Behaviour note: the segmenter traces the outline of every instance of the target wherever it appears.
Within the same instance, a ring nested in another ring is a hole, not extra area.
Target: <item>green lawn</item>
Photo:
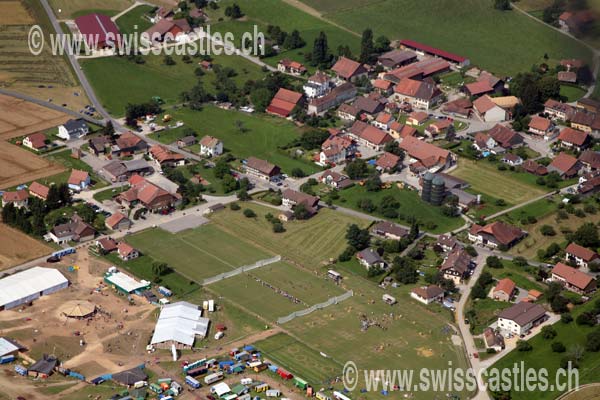
[[[333,54],[337,54],[337,49],[339,45],[349,46],[353,54],[358,54],[360,50],[360,36],[342,29],[304,12],[282,1],[274,0],[245,0],[243,4],[238,2],[245,16],[242,21],[232,21],[223,15],[227,6],[235,2],[234,0],[221,0],[219,9],[215,11],[207,10],[213,22],[222,17],[225,21],[211,24],[211,32],[233,32],[238,47],[244,32],[254,32],[255,24],[259,31],[266,34],[266,29],[269,24],[279,26],[285,31],[290,32],[295,29],[299,31],[302,38],[306,43],[305,47],[282,52],[275,56],[263,60],[270,65],[276,65],[281,58],[289,58],[307,64],[303,56],[304,52],[311,51],[315,39],[321,31],[326,33],[328,40],[328,46]],[[311,73],[315,69],[307,65]]]
[[[71,18],[74,19],[80,16],[82,16],[94,13],[101,14],[111,17],[112,17],[119,13],[120,11],[121,10],[111,9],[87,9],[83,10],[80,10],[75,12],[71,14]],[[68,32],[68,30],[64,30],[64,28],[63,27],[63,32]]]
[[[547,286],[542,283],[538,282],[534,278],[537,274],[537,267],[524,267],[526,268],[515,266],[510,260],[502,260],[503,268],[496,269],[494,268],[485,268],[489,272],[498,280],[505,278],[509,278],[520,288],[527,290],[533,289],[544,292]]]
[[[497,315],[503,310],[513,305],[512,303],[499,301],[494,300],[490,298],[469,300],[469,302],[465,307],[466,310],[473,310],[476,314],[475,320],[470,319],[470,330],[475,334],[482,334],[484,329],[487,327],[497,319]]]
[[[400,204],[398,211],[401,217],[397,222],[407,224],[407,217],[415,217],[421,225],[421,229],[434,233],[443,233],[458,228],[463,225],[464,221],[458,217],[454,218],[445,216],[442,212],[440,207],[433,206],[421,201],[417,192],[397,188],[393,186],[389,189],[383,189],[377,192],[368,192],[364,186],[357,185],[339,192],[340,198],[334,201],[338,205],[360,211],[357,204],[360,199],[369,198],[377,206],[385,196],[393,196]],[[380,216],[380,214],[376,211],[372,214]]]
[[[565,97],[567,98],[567,102],[573,102],[578,100],[583,97],[586,93],[587,91],[579,87],[568,85],[563,84],[560,88],[560,95]]]
[[[539,369],[544,368],[548,370],[549,382],[553,383],[556,372],[560,365],[561,359],[567,354],[572,351],[575,346],[585,347],[586,336],[596,328],[578,325],[574,322],[567,324],[560,322],[553,325],[558,334],[553,340],[548,340],[538,335],[528,341],[533,347],[532,351],[526,352],[513,351],[493,366],[499,368],[512,368],[514,364],[523,361],[527,368]],[[579,384],[597,382],[600,375],[600,353],[585,352],[579,366]],[[512,400],[551,400],[557,398],[559,392],[552,390],[545,391],[525,392],[512,391]],[[563,342],[567,349],[567,353],[554,353],[551,348],[551,344],[555,341]],[[581,313],[593,307],[593,300],[582,306],[578,306],[572,313],[575,318]],[[565,382],[564,378],[561,383]]]
[[[145,16],[149,14],[155,7],[147,5],[139,5],[126,13],[120,16],[116,21],[119,31],[124,34],[132,34],[136,32],[140,33],[144,32],[152,26],[152,23]]]
[[[458,167],[449,174],[465,180],[469,182],[473,191],[488,195],[495,198],[501,198],[510,204],[518,204],[541,195],[549,191],[535,184],[536,176],[522,172],[499,171],[495,165],[484,160],[478,161],[467,160],[460,157]]]
[[[316,270],[321,269],[323,264],[340,255],[347,246],[345,235],[348,225],[353,223],[363,227],[369,225],[366,221],[327,209],[321,209],[316,216],[306,221],[292,221],[283,224],[287,232],[281,233],[274,233],[270,223],[264,217],[268,212],[277,216],[277,210],[259,205],[243,203],[242,208],[250,208],[255,211],[258,217],[249,219],[244,216],[241,211],[235,211],[227,210],[213,214],[210,218],[215,224],[233,235],[237,236],[242,240],[249,241],[273,253],[284,255],[292,260],[301,264],[306,268]]]
[[[122,192],[127,190],[128,188],[127,186],[123,186],[119,188],[109,188],[105,190],[98,192],[93,195],[93,197],[96,201],[101,202],[108,200],[110,200],[117,195]]]
[[[332,0],[325,2],[318,0],[301,0],[309,5],[326,13],[325,17],[358,33],[369,27],[373,29],[375,38],[382,33],[392,39],[411,39],[467,57],[474,64],[501,75],[530,70],[531,66],[542,61],[545,53],[552,60],[575,57],[591,61],[591,52],[581,44],[525,15],[516,11],[497,11],[488,2],[479,0],[425,0],[417,2],[408,0]],[[507,46],[497,45],[508,37],[513,37],[518,32],[518,37]]]
[[[266,115],[251,114],[230,110],[225,110],[212,106],[206,106],[200,111],[194,111],[186,109],[181,109],[170,113],[174,120],[180,120],[197,132],[199,137],[206,135],[211,135],[223,140],[225,151],[230,151],[237,157],[244,159],[253,156],[264,159],[281,167],[283,171],[289,173],[295,167],[301,168],[306,174],[311,174],[320,170],[316,164],[297,158],[292,154],[292,150],[284,151],[279,148],[288,144],[301,135],[301,130],[292,123],[284,119]],[[236,124],[239,120],[246,129],[246,132],[241,132]]]
[[[551,213],[557,209],[557,201],[553,198],[545,198],[521,207],[499,217],[497,218],[499,219],[512,224],[524,227],[528,224],[521,224],[522,221],[529,217],[533,217],[537,219],[541,218]]]
[[[165,262],[188,278],[200,282],[204,279],[269,257],[273,255],[259,249],[243,241],[211,224],[176,234],[172,234],[158,228],[144,231],[128,236],[127,241],[143,253],[149,255],[154,259]]]
[[[208,285],[209,289],[260,316],[274,322],[280,317],[286,316],[292,312],[301,310],[325,301],[329,298],[344,293],[341,289],[337,287],[329,280],[323,277],[319,278],[314,275],[283,262],[273,264],[230,278]],[[282,290],[300,300],[299,304],[272,289],[262,285],[256,278],[271,285],[278,290]]]
[[[149,55],[143,57],[145,64],[138,64],[123,57],[108,57],[80,60],[82,67],[100,100],[112,115],[123,117],[127,103],[136,103],[147,102],[154,96],[160,96],[167,105],[177,104],[181,93],[191,88],[198,80],[194,74],[194,70],[200,66],[196,65],[200,59],[194,57],[191,64],[184,63],[181,56],[172,55],[177,64],[169,66],[165,65],[163,56]],[[248,80],[260,79],[264,74],[258,66],[240,57],[222,55],[213,57],[213,63],[234,68],[238,75],[232,79],[240,86]],[[214,93],[215,73],[208,72],[201,78],[205,89],[209,92]]]

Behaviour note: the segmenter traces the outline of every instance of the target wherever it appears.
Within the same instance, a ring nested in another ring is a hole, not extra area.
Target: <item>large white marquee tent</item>
[[[0,280],[0,310],[14,308],[20,305],[29,303],[34,300],[44,295],[52,294],[57,291],[68,287],[69,282],[57,269],[38,267],[34,267],[29,269],[9,276]]]

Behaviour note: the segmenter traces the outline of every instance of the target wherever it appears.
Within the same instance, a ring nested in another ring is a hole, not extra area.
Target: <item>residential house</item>
[[[377,169],[381,172],[393,173],[402,168],[401,157],[389,152],[385,152],[379,156],[375,163]]]
[[[494,88],[489,82],[484,80],[474,82],[465,84],[463,88],[464,92],[469,96],[473,97],[480,96],[486,94],[490,94],[494,93]]]
[[[22,142],[23,146],[27,147],[38,152],[47,149],[46,138],[46,134],[39,132],[32,134],[28,135],[24,138]]]
[[[185,155],[178,153],[172,151],[166,147],[161,145],[153,145],[149,151],[150,158],[155,162],[159,169],[161,169],[164,167],[173,168],[185,165]]]
[[[472,257],[467,253],[465,249],[460,246],[456,246],[453,250],[451,250],[445,258],[440,268],[444,278],[454,281],[456,285],[464,281],[468,277],[473,266]]]
[[[477,150],[481,152],[486,151],[490,151],[496,148],[497,144],[495,140],[487,133],[481,132],[476,133],[474,138],[473,147]]]
[[[473,104],[470,99],[466,98],[460,98],[446,103],[442,106],[442,110],[444,113],[459,117],[465,118],[469,118],[472,112],[473,108]]]
[[[494,300],[509,302],[513,297],[516,291],[516,285],[511,279],[507,278],[502,278],[504,279],[499,280],[497,284],[493,290],[492,296]]]
[[[444,252],[449,252],[453,250],[458,246],[459,246],[457,239],[453,236],[447,235],[440,235],[437,240],[436,245],[440,247]]]
[[[347,176],[336,172],[331,170],[326,170],[320,177],[320,181],[325,184],[339,190],[344,189],[348,187],[353,185],[352,180]]]
[[[360,63],[350,59],[342,56],[336,62],[331,69],[334,73],[335,72],[338,78],[343,80],[352,82],[363,77],[366,77],[368,72],[364,65]]]
[[[75,214],[68,223],[60,224],[53,227],[48,234],[48,237],[54,242],[60,245],[65,244],[71,241],[80,242],[93,239],[96,233],[95,228],[84,222],[82,218]]]
[[[106,136],[97,136],[99,137],[94,137],[88,140],[89,151],[96,156],[105,155],[110,149],[111,144],[111,140]]]
[[[492,349],[497,352],[501,351],[505,348],[505,344],[503,336],[499,333],[495,332],[491,327],[486,327],[483,334],[485,344],[487,349]]]
[[[297,76],[303,75],[307,70],[305,66],[299,62],[288,59],[281,59],[277,65],[277,69],[281,72],[286,73]]]
[[[207,135],[203,137],[200,141],[200,155],[207,157],[214,157],[223,154],[223,142],[215,137]]]
[[[589,133],[596,132],[600,129],[600,117],[594,113],[591,113],[582,109],[577,109],[573,114],[570,119],[570,126],[575,129]]]
[[[356,87],[352,84],[348,82],[342,84],[333,88],[332,90],[320,97],[310,99],[308,104],[307,113],[310,115],[321,115],[330,109],[334,108],[341,104],[343,107],[343,103],[351,100],[355,98],[357,93]],[[358,115],[358,110],[354,115]]]
[[[409,136],[404,138],[399,145],[407,154],[412,159],[411,168],[413,172],[423,170],[434,170],[437,172],[452,165],[454,161],[454,155],[449,151],[411,136]]]
[[[540,305],[528,302],[521,302],[501,311],[498,316],[497,324],[500,329],[508,331],[516,335],[524,335],[530,332],[532,328],[541,324],[547,319],[547,315],[545,309]]]
[[[96,245],[101,252],[103,254],[107,254],[117,250],[117,242],[113,239],[109,237],[105,237],[96,241]]]
[[[394,49],[380,55],[377,60],[378,64],[383,66],[385,70],[390,70],[398,68],[412,63],[417,61],[417,54],[411,51],[407,50]]]
[[[128,261],[139,257],[139,251],[130,245],[122,241],[118,243],[117,248],[117,252],[119,256],[120,259],[124,261]]]
[[[532,289],[528,291],[527,296],[528,299],[533,302],[538,301],[543,295],[544,294],[540,291],[533,289]]]
[[[359,96],[352,104],[358,111],[359,115],[364,116],[370,120],[374,119],[377,114],[381,112],[385,108],[385,104],[380,101],[367,97],[363,96]]]
[[[506,150],[509,150],[523,145],[524,141],[522,136],[513,130],[507,127],[500,124],[496,124],[488,133],[494,140],[499,146]]]
[[[424,124],[428,121],[429,117],[427,113],[422,111],[417,111],[410,113],[406,119],[406,123],[407,125],[416,126],[420,126]]]
[[[500,97],[492,97],[490,98],[493,103],[502,108],[507,112],[507,119],[511,119],[514,110],[517,105],[521,104],[520,100],[515,96],[502,96]]]
[[[352,139],[348,137],[339,135],[336,135],[329,138],[323,142],[319,156],[319,165],[325,166],[326,165],[333,165],[342,163],[355,154],[356,146]]]
[[[187,135],[189,136],[182,137],[178,139],[176,143],[179,148],[183,148],[191,146],[197,143],[197,141],[196,137],[192,135]]]
[[[566,153],[561,152],[554,158],[552,162],[548,165],[547,170],[550,172],[557,172],[561,177],[566,178],[570,178],[575,176],[579,173],[582,168],[582,164],[580,163],[578,159]]]
[[[353,105],[344,103],[340,105],[336,113],[339,118],[346,121],[354,122],[361,111],[356,107]]]
[[[86,171],[73,169],[67,181],[69,189],[79,192],[88,188],[91,183],[90,174]]]
[[[568,83],[576,83],[577,81],[577,73],[572,71],[560,71],[557,73],[557,77],[558,81]]]
[[[579,99],[576,104],[577,107],[596,114],[600,113],[600,101],[599,101],[584,97],[584,98]]]
[[[174,16],[174,12],[173,9],[160,6],[157,10],[154,16],[151,20],[151,22],[156,23],[160,21],[162,19],[170,19]]]
[[[393,94],[394,85],[392,82],[382,79],[375,79],[371,81],[374,90],[378,93],[386,97],[388,97]]]
[[[38,181],[33,181],[30,185],[28,189],[29,191],[29,195],[33,197],[36,197],[42,200],[47,200],[50,188],[46,186],[37,182]]]
[[[178,19],[162,19],[145,31],[143,36],[141,38],[149,45],[153,45],[158,43],[173,42],[181,42],[186,39],[188,34],[192,32],[192,28],[186,18],[180,18]]]
[[[292,211],[288,210],[280,212],[277,217],[280,221],[284,222],[288,222],[294,219],[294,214]]]
[[[565,250],[565,259],[567,262],[571,262],[575,263],[578,267],[583,267],[588,268],[591,263],[595,264],[600,262],[600,256],[596,252],[579,245],[575,243],[570,243]]]
[[[272,181],[278,179],[281,173],[280,167],[270,163],[268,161],[259,159],[254,157],[249,157],[245,163],[244,167],[246,174],[250,176],[268,181]]]
[[[592,11],[585,9],[586,10],[572,11],[565,11],[560,15],[558,19],[559,27],[567,32],[571,33],[575,35],[580,35],[588,30],[595,20],[595,17]]]
[[[524,237],[527,234],[519,228],[501,221],[497,221],[483,226],[473,224],[468,235],[469,240],[479,245],[487,246],[492,248],[496,248],[502,246],[506,248],[510,248]]]
[[[551,120],[546,118],[541,117],[537,115],[532,116],[528,126],[528,132],[538,135],[543,136],[545,140],[549,140],[553,139],[554,135],[554,126]]]
[[[378,114],[376,119],[372,121],[372,124],[376,127],[384,131],[389,131],[391,125],[395,120],[393,116],[389,113],[383,111]]]
[[[105,225],[108,229],[115,230],[124,230],[129,229],[132,225],[132,221],[120,212],[116,212],[108,217],[105,221]]]
[[[543,176],[548,174],[548,169],[544,166],[540,164],[533,160],[525,160],[523,164],[522,165],[523,170],[524,170],[529,173],[539,176]]]
[[[439,137],[441,135],[446,133],[446,131],[454,124],[450,120],[446,119],[437,120],[429,125],[425,128],[425,133],[429,136],[433,138]]]
[[[499,122],[507,120],[507,112],[501,107],[495,104],[489,96],[484,95],[476,99],[473,103],[473,107],[480,117],[486,122]]]
[[[120,182],[128,180],[132,176],[137,174],[138,175],[144,176],[152,174],[154,171],[153,167],[147,163],[144,159],[132,159],[134,160],[122,161],[117,160],[109,162],[98,171],[103,177],[112,182]]]
[[[596,279],[592,276],[578,270],[565,264],[558,262],[552,270],[550,280],[552,281],[561,283],[567,290],[580,294],[589,294],[595,291],[597,286]]]
[[[120,158],[121,157],[129,156],[134,154],[143,153],[147,151],[149,147],[147,143],[142,139],[136,135],[131,132],[125,132],[118,137],[115,142],[116,146],[113,152],[117,154]]]
[[[501,162],[513,167],[519,166],[523,164],[524,160],[519,156],[515,154],[509,153],[507,153],[502,156],[501,161]]]
[[[267,113],[285,118],[289,117],[294,109],[301,104],[302,100],[302,94],[297,92],[292,91],[284,88],[280,88],[271,101],[269,105],[266,110]]]
[[[283,206],[291,209],[300,204],[303,204],[307,210],[312,211],[311,213],[315,213],[318,207],[319,201],[320,201],[319,197],[310,195],[308,194],[290,189],[286,189],[282,194],[282,204]]]
[[[368,271],[372,268],[387,269],[387,264],[375,250],[370,248],[367,248],[357,253],[356,256],[362,266],[363,265]]]
[[[434,302],[442,302],[444,298],[444,290],[436,285],[430,285],[428,286],[418,287],[411,290],[411,297],[416,300],[426,305],[428,305]]]
[[[580,131],[567,127],[560,132],[558,137],[561,147],[572,149],[578,151],[582,151],[590,145],[591,141],[591,137],[585,132]]]
[[[140,204],[144,207],[153,212],[167,211],[175,207],[181,203],[181,197],[178,193],[173,194],[138,175],[133,175],[128,181],[130,186],[128,190],[119,194],[116,199],[118,203],[130,207]]]
[[[310,76],[307,81],[303,86],[303,90],[306,97],[310,99],[319,97],[323,96],[329,92],[330,86],[330,79],[328,75],[321,71],[317,71],[314,75]]]
[[[502,94],[504,87],[504,81],[501,79],[486,71],[482,71],[477,79],[478,82],[483,82],[487,83],[491,87],[492,87],[494,92],[498,94]]]
[[[380,221],[371,228],[371,232],[374,234],[389,240],[400,240],[408,236],[409,232],[410,231],[397,224],[387,221]]]
[[[550,116],[551,119],[556,120],[560,120],[565,121],[570,120],[575,111],[574,107],[573,107],[568,104],[564,103],[552,99],[548,99],[544,105],[544,113]]]
[[[382,150],[386,143],[393,141],[393,138],[387,133],[373,126],[361,121],[355,121],[351,128],[348,131],[348,136],[354,140],[359,144],[379,151]]]
[[[441,99],[443,94],[436,84],[432,83],[405,78],[400,81],[394,88],[394,93],[390,99],[399,102],[405,102],[411,104],[412,107],[427,110],[437,104]]]
[[[578,159],[582,164],[585,169],[589,172],[599,170],[600,168],[600,152],[595,151],[591,150],[585,150],[580,154]]]
[[[86,135],[90,132],[89,128],[86,122],[82,119],[70,119],[64,124],[59,126],[57,136],[62,139],[67,140],[71,140],[78,139]]]
[[[22,190],[11,191],[7,191],[3,192],[2,197],[2,207],[6,207],[8,204],[12,204],[16,208],[22,208],[28,206],[29,194],[27,190],[21,189]]]
[[[389,134],[395,139],[401,140],[409,136],[416,136],[417,132],[417,129],[411,126],[406,125],[401,123],[397,121],[395,121],[390,124]]]

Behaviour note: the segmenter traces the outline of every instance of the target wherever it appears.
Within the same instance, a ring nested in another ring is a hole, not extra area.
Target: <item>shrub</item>
[[[238,203],[237,205],[237,203],[234,203],[236,202],[230,204],[230,209],[234,211],[240,210],[241,208]]]
[[[551,326],[543,326],[541,330],[541,336],[545,339],[552,339],[556,337],[557,333],[555,329]]]
[[[553,352],[558,353],[562,353],[566,351],[566,349],[563,343],[559,342],[553,342],[551,346]]]
[[[531,344],[527,341],[523,340],[518,340],[517,343],[516,347],[519,352],[527,352],[532,350],[533,348]]]
[[[251,209],[245,209],[243,212],[244,216],[248,218],[252,218],[256,217],[256,213]]]
[[[552,226],[548,225],[542,225],[540,228],[540,233],[545,236],[555,236],[556,234],[556,232]]]

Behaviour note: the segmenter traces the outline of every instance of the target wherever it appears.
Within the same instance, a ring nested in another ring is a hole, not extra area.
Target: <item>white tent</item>
[[[185,302],[179,302],[171,304],[165,305],[161,311],[151,341],[152,345],[169,341],[174,341],[188,346],[192,346],[196,336],[206,337],[210,320],[206,318],[201,317],[202,311],[199,307],[193,304]]]
[[[26,270],[12,275],[0,280],[0,309],[10,309],[30,302],[38,298],[43,295],[47,295],[68,287],[69,282],[58,270],[50,268],[36,267]]]
[[[215,385],[211,388],[211,392],[215,394],[219,397],[221,397],[226,394],[231,392],[231,390],[227,383],[223,382],[222,382]]]

